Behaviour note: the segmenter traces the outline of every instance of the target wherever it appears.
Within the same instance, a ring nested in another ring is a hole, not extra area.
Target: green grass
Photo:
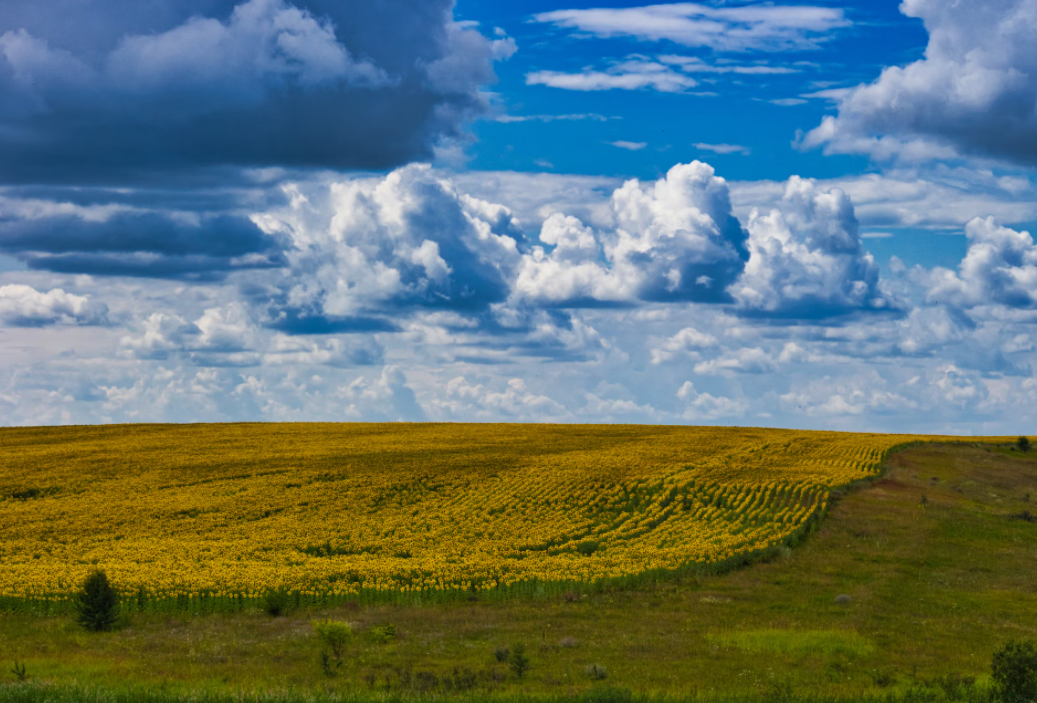
[[[764,629],[710,634],[706,639],[720,647],[729,647],[755,653],[834,655],[845,655],[855,657],[865,657],[874,653],[875,645],[854,631],[825,630]]]
[[[1034,455],[968,445],[915,446],[889,458],[886,476],[835,499],[819,529],[784,556],[719,575],[691,575],[569,597],[545,593],[502,602],[478,601],[415,605],[387,603],[290,610],[287,617],[271,618],[257,609],[216,615],[137,613],[115,632],[95,635],[80,630],[66,617],[0,614],[0,681],[14,682],[10,661],[24,662],[34,688],[0,685],[0,703],[149,700],[164,703],[195,693],[217,703],[243,692],[270,695],[266,700],[305,701],[336,695],[359,701],[458,695],[467,699],[577,701],[609,688],[630,690],[635,700],[902,701],[983,700],[992,653],[1007,639],[1037,638],[1037,524],[1008,518],[1037,504],[1037,465]],[[354,622],[357,634],[336,677],[321,674],[318,642],[309,621],[328,618]],[[521,681],[493,657],[495,648],[524,642],[533,666]],[[474,677],[470,691],[456,694],[450,682],[470,671]],[[589,664],[604,665],[609,678],[592,682],[584,672]],[[390,641],[372,635],[374,628],[392,623],[399,635]],[[848,605],[833,602],[840,593],[853,597]],[[957,677],[975,677],[975,684],[967,687]]]

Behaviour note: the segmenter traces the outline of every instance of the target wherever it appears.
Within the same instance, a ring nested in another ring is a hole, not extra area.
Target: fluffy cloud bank
[[[1028,308],[1037,307],[1037,246],[1028,232],[1021,232],[997,225],[993,217],[973,219],[965,228],[969,243],[968,252],[956,273],[941,267],[934,270],[931,275],[930,300],[965,307],[984,305],[999,305]]]
[[[89,297],[67,293],[61,289],[54,289],[44,293],[30,286],[16,284],[0,286],[0,323],[16,327],[39,327],[62,323],[86,325],[99,325],[107,323],[108,307],[103,303],[92,301]]]
[[[1029,0],[960,0],[952,3],[939,0],[906,0],[900,5],[903,14],[922,19],[930,36],[924,59],[906,66],[886,68],[875,82],[852,89],[839,100],[839,116],[827,118],[802,141],[807,146],[823,146],[831,153],[867,153],[877,158],[930,159],[960,155],[990,157],[1031,166],[1037,163],[1037,47],[1032,39],[1037,29],[1037,7]]]
[[[850,198],[841,190],[820,191],[813,182],[795,177],[788,182],[780,207],[764,215],[753,209],[748,227],[750,256],[743,274],[731,290],[742,307],[755,311],[793,315],[799,317],[823,316],[861,309],[889,309],[895,305],[880,289],[878,266],[862,245],[858,224]]]
[[[224,0],[162,0],[144,5],[128,1],[67,3],[9,0],[0,9],[0,178],[9,181],[123,180],[150,173],[216,166],[318,166],[340,168],[384,168],[431,156],[438,143],[458,137],[464,122],[487,109],[478,88],[494,80],[492,62],[515,51],[509,39],[490,40],[452,20],[452,0],[403,0],[393,3],[257,0],[234,3]]]

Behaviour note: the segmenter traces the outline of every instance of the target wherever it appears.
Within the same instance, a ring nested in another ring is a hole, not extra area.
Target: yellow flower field
[[[829,489],[874,475],[890,448],[927,437],[708,427],[413,424],[227,424],[0,429],[0,597],[63,600],[96,564],[126,594],[143,590],[155,597],[255,598],[275,588],[298,592],[305,598],[471,591],[501,593],[532,584],[589,584],[716,563],[784,542],[827,505]]]

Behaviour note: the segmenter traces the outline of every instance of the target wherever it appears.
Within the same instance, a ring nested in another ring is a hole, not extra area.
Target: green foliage
[[[508,661],[511,655],[511,649],[505,646],[497,646],[494,652],[494,655],[497,662],[504,663]]]
[[[1020,436],[1017,441],[1017,446],[1020,450],[1024,452],[1028,452],[1030,448],[1030,440],[1024,436]]]
[[[370,629],[370,635],[375,641],[383,644],[388,643],[396,639],[398,634],[397,629],[392,623],[384,625],[375,626]]]
[[[346,622],[327,620],[321,621],[315,620],[311,623],[323,646],[320,655],[321,667],[325,675],[331,676],[342,666],[343,658],[347,647],[353,638],[353,631],[351,625]]]
[[[263,610],[273,617],[278,617],[286,614],[289,606],[289,596],[287,592],[283,590],[271,590],[264,595],[263,602]]]
[[[604,680],[608,675],[605,666],[596,663],[589,665],[585,668],[585,672],[588,677],[593,680]]]
[[[512,671],[519,679],[523,678],[530,665],[530,661],[528,657],[525,653],[525,646],[520,643],[513,645],[508,662]]]
[[[25,682],[29,678],[24,663],[19,663],[17,660],[13,662],[13,667],[11,671],[19,682]]]
[[[992,677],[998,700],[1004,703],[1032,703],[1037,701],[1037,644],[1032,639],[1018,642],[1010,641],[994,654],[992,660]]]
[[[108,630],[116,623],[119,617],[119,604],[118,594],[110,583],[104,571],[96,569],[87,576],[75,598],[74,605],[77,615],[76,621],[87,630],[98,632]]]

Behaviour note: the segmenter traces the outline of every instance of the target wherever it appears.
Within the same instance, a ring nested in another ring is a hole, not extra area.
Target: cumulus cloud
[[[820,191],[813,181],[793,177],[788,183],[780,207],[765,215],[753,209],[748,226],[750,256],[743,274],[730,290],[743,309],[767,314],[820,317],[861,309],[890,309],[894,304],[880,288],[878,266],[862,245],[858,224],[851,201],[842,190]]]
[[[652,363],[657,365],[673,359],[681,355],[688,355],[695,359],[701,350],[718,346],[718,340],[711,334],[705,333],[691,327],[681,330],[676,334],[666,340],[657,348],[651,350]]]
[[[728,300],[725,289],[741,271],[748,253],[745,248],[746,233],[732,214],[727,186],[706,163],[695,162],[674,166],[667,175],[650,186],[631,179],[613,193],[610,203],[614,228],[597,237],[574,218],[551,218],[545,224],[549,232],[548,244],[554,241],[554,228],[564,224],[567,232],[580,232],[576,239],[584,242],[578,263],[572,259],[572,246],[557,246],[549,253],[538,247],[523,259],[516,295],[525,299],[553,304],[576,305],[596,302],[677,301],[719,302]]]
[[[747,347],[726,352],[717,358],[697,363],[694,368],[695,373],[701,375],[721,375],[730,376],[734,374],[762,374],[775,371],[778,366],[777,362],[768,352],[761,348],[751,348]]]
[[[380,378],[373,380],[362,376],[348,385],[339,389],[338,395],[349,403],[345,411],[352,415],[358,415],[368,421],[421,421],[426,419],[425,411],[417,399],[413,389],[409,384],[406,376],[398,366],[388,365],[383,368]]]
[[[6,325],[16,327],[39,327],[58,324],[97,325],[108,324],[108,309],[105,304],[92,300],[88,297],[68,293],[59,288],[45,292],[41,292],[30,286],[18,284],[0,286],[0,322]]]
[[[437,411],[451,417],[477,417],[481,419],[504,417],[512,419],[559,418],[567,416],[568,412],[563,407],[547,396],[531,392],[522,378],[511,378],[499,389],[489,388],[483,384],[470,382],[463,376],[457,376],[444,385],[442,397],[435,402]]]
[[[803,139],[804,146],[824,146],[829,153],[864,153],[880,159],[927,160],[963,155],[990,157],[1031,166],[1037,163],[1037,49],[1032,39],[1037,28],[1037,6],[1028,0],[962,0],[951,3],[935,0],[907,0],[899,6],[905,15],[922,19],[930,35],[924,58],[906,66],[886,68],[875,82],[855,88],[838,97],[839,116],[827,118]]]
[[[211,166],[317,166],[339,168],[385,168],[432,156],[437,143],[459,137],[465,121],[488,110],[479,88],[493,81],[492,61],[510,56],[515,44],[507,38],[486,39],[475,30],[452,21],[452,0],[406,0],[394,4],[316,0],[194,0],[149,2],[146,12],[129,1],[64,3],[9,0],[0,12],[0,176],[9,181],[129,180],[143,172],[172,171]]]
[[[744,415],[748,408],[748,404],[743,401],[721,396],[717,397],[705,392],[698,392],[691,381],[687,381],[678,389],[677,397],[685,403],[685,408],[681,417],[686,420],[696,421],[738,417]]]
[[[969,245],[967,253],[957,273],[938,266],[930,275],[929,300],[965,307],[984,305],[1000,305],[1031,308],[1037,306],[1037,246],[1028,232],[1022,232],[998,225],[993,217],[973,219],[965,228]]]
[[[458,192],[453,184],[424,164],[400,168],[382,179],[355,179],[318,187],[308,197],[291,185],[290,206],[254,218],[263,231],[288,237],[290,245],[285,254],[289,264],[285,277],[274,280],[274,289],[257,293],[270,307],[269,325],[290,332],[334,331],[391,329],[393,325],[377,315],[398,310],[443,309],[478,313],[487,311],[492,304],[505,300],[520,257],[517,239],[523,237],[508,209]]]
[[[765,50],[770,51],[815,49],[835,30],[851,26],[841,9],[810,6],[766,6],[715,7],[694,3],[676,3],[641,7],[557,10],[533,15],[536,21],[579,32],[577,36],[614,37],[631,37],[646,41],[666,40],[690,47],[706,47],[723,51]]]

